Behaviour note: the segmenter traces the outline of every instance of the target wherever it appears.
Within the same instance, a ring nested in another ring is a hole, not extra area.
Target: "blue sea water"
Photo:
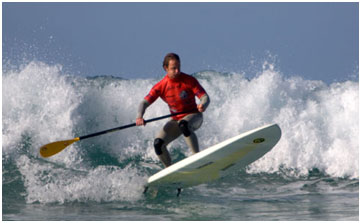
[[[282,130],[282,137],[277,145],[261,159],[223,179],[211,183],[184,189],[180,196],[176,198],[176,191],[163,191],[156,194],[143,194],[143,188],[148,177],[162,168],[153,150],[153,137],[164,124],[165,120],[150,123],[143,127],[136,127],[80,141],[70,146],[60,153],[48,159],[40,158],[39,147],[47,143],[76,137],[134,122],[139,102],[160,78],[138,79],[128,80],[109,76],[81,77],[64,72],[60,65],[51,65],[35,60],[17,68],[4,70],[2,78],[3,95],[2,138],[2,220],[226,220],[359,220],[359,87],[356,81],[335,82],[330,84],[295,76],[285,76],[270,64],[262,66],[255,77],[247,78],[245,73],[225,73],[214,71],[201,71],[193,74],[210,95],[211,103],[204,115],[203,125],[197,132],[201,150],[231,137],[266,124],[278,123]],[[179,138],[168,147],[175,162],[191,155],[183,139]],[[146,112],[145,119],[169,114],[166,104],[158,99]]]

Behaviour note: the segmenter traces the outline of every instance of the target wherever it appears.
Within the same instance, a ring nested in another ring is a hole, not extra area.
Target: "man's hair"
[[[180,64],[180,59],[178,55],[174,53],[168,53],[165,57],[163,63],[163,67],[168,67],[170,59],[171,60],[175,60],[179,62]]]

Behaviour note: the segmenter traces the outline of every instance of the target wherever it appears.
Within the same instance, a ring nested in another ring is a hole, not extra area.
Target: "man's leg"
[[[199,152],[199,146],[197,137],[194,131],[198,129],[202,125],[203,119],[202,113],[195,113],[197,114],[192,114],[188,115],[182,119],[179,123],[179,127],[185,138],[186,143],[193,153],[194,154]]]
[[[170,119],[165,125],[158,134],[155,139],[154,144],[155,150],[158,157],[161,161],[165,167],[167,167],[171,165],[171,158],[167,149],[166,146],[171,142],[177,138],[182,134],[178,126],[178,125],[177,121],[171,120]]]

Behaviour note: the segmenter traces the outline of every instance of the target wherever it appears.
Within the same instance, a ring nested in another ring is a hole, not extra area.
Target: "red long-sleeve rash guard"
[[[197,106],[195,100],[195,96],[201,98],[206,92],[203,88],[195,78],[185,73],[181,73],[176,78],[172,79],[167,75],[151,89],[148,95],[144,99],[148,101],[150,105],[160,96],[168,105],[171,113],[184,112],[189,111],[193,111],[197,110]],[[179,120],[188,114],[182,114],[171,117],[175,120]]]

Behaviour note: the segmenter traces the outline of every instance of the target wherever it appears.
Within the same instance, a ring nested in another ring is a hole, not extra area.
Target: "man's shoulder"
[[[185,73],[180,73],[182,74],[182,78],[183,80],[192,81],[193,82],[198,80],[193,76]]]
[[[200,84],[199,83],[197,79],[193,76],[188,74],[182,73],[184,76],[183,80],[184,82],[189,84],[193,86],[196,85]]]
[[[182,77],[185,78],[194,78],[194,77],[186,73],[181,72]]]
[[[160,87],[166,83],[167,81],[167,77],[166,76],[164,77],[156,83],[153,87]]]
[[[168,79],[166,75],[165,77],[164,77],[153,86],[151,91],[155,93],[155,94],[160,96],[160,95],[164,94],[164,92],[168,85]]]

